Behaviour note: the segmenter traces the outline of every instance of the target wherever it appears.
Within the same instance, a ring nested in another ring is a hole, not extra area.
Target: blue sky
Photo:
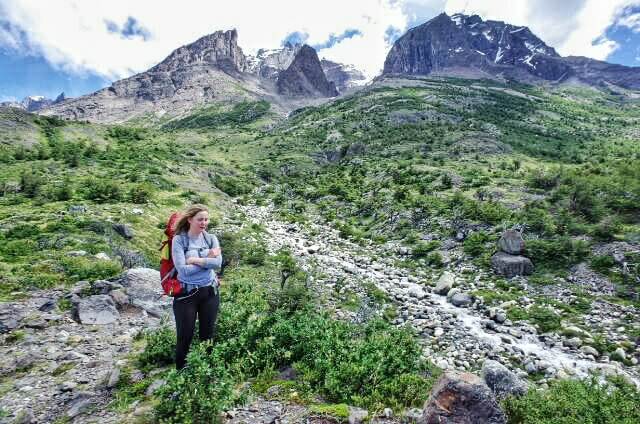
[[[232,3],[215,0],[181,0],[179,6],[150,0],[111,0],[107,4],[83,0],[0,0],[0,100],[19,100],[28,95],[42,95],[53,98],[63,91],[68,96],[79,96],[107,86],[113,81],[145,70],[162,60],[174,49],[216,30],[238,28],[240,45],[247,54],[259,49],[279,47],[286,41],[305,42],[317,49],[321,57],[358,66],[371,78],[379,72],[391,43],[408,29],[424,22],[441,12],[478,14],[485,19],[501,20],[518,25],[526,25],[563,55],[583,55],[631,66],[640,66],[640,0],[513,0],[507,9],[504,0],[337,0],[301,4],[294,0],[274,0],[267,2],[236,0]]]

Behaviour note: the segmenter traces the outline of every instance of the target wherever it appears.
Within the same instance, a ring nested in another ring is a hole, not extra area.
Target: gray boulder
[[[117,223],[119,224],[113,224],[112,226],[113,230],[124,238],[129,240],[133,238],[135,234],[133,229],[128,225],[127,224],[123,224]]]
[[[533,273],[534,267],[530,259],[523,256],[515,256],[502,252],[498,252],[491,257],[491,266],[495,273],[509,278],[521,275],[529,275]]]
[[[450,303],[457,307],[465,307],[470,305],[473,301],[472,297],[468,294],[463,292],[457,292],[449,299]]]
[[[348,409],[349,413],[348,422],[350,424],[363,424],[368,417],[368,411],[360,408],[349,406]]]
[[[446,296],[453,287],[455,283],[455,275],[449,271],[445,271],[439,278],[433,291],[437,294]]]
[[[479,377],[473,374],[457,372],[446,372],[433,387],[431,394],[425,405],[420,423],[425,424],[439,424],[443,423],[460,424],[503,424],[507,423],[505,415],[499,406],[493,393]]]
[[[527,389],[527,385],[512,372],[499,362],[492,360],[486,360],[483,365],[482,370],[482,377],[487,386],[490,388],[498,400],[501,400],[511,395],[520,396],[526,393]]]
[[[112,298],[107,295],[95,295],[82,299],[81,299],[77,306],[77,315],[81,324],[91,324],[102,325],[114,323],[118,320],[119,314]]]
[[[520,232],[513,230],[506,230],[502,235],[498,242],[499,248],[504,252],[513,255],[521,255],[524,251],[525,247],[525,243]]]
[[[165,311],[169,309],[171,305],[171,298],[164,295],[160,282],[160,274],[157,270],[146,268],[134,268],[129,270],[124,274],[122,282],[130,299],[131,304],[145,310],[150,314],[157,317],[161,317]]]

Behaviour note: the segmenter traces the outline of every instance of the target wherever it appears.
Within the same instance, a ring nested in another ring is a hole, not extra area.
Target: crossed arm
[[[214,235],[214,248],[210,249],[209,250],[206,257],[197,257],[185,258],[184,247],[182,241],[182,237],[176,237],[173,239],[172,252],[172,258],[176,269],[179,275],[185,277],[197,272],[203,268],[208,269],[220,270],[222,263],[222,259],[221,250],[217,239]]]

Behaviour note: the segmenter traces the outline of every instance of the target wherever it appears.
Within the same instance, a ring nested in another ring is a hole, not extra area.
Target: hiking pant
[[[220,300],[218,292],[211,286],[195,289],[188,293],[175,297],[173,303],[173,309],[175,318],[177,334],[176,355],[176,368],[179,370],[184,368],[187,354],[194,334],[196,316],[199,322],[199,337],[202,341],[211,339],[215,337],[216,323]]]

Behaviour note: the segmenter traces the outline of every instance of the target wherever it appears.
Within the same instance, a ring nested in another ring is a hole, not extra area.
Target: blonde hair
[[[208,208],[202,204],[194,204],[189,207],[182,215],[175,225],[175,234],[184,233],[188,231],[190,227],[188,220],[194,217],[201,212],[209,212]]]

